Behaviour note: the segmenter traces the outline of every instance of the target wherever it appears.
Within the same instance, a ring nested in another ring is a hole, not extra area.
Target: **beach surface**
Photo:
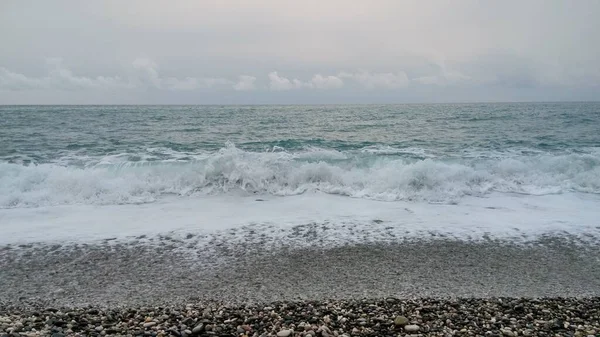
[[[185,248],[195,237],[190,234],[189,238],[163,237],[142,237],[129,243],[109,239],[101,242],[65,245],[28,244],[3,246],[0,252],[0,302],[18,306],[39,303],[57,306],[95,306],[180,304],[192,300],[215,300],[235,304],[280,301],[333,299],[443,297],[579,297],[600,296],[600,244],[571,237],[548,236],[517,244],[501,240],[463,241],[439,238],[400,241],[393,243],[347,245],[331,248],[313,248],[286,246],[273,249],[269,243],[252,242],[247,245],[216,239],[197,249]],[[311,231],[304,227],[302,236]]]
[[[392,243],[373,243],[311,248],[287,246],[274,248],[267,242],[252,242],[247,245],[214,238],[200,249],[185,248],[197,238],[191,234],[185,237],[167,236],[143,236],[127,241],[109,239],[94,243],[4,245],[0,250],[0,329],[15,336],[101,336],[105,335],[186,336],[200,335],[207,336],[391,336],[420,334],[427,336],[475,335],[498,336],[595,336],[600,330],[600,245],[591,238],[583,240],[574,236],[546,236],[520,243],[494,239],[470,241],[443,238],[407,239]],[[301,238],[317,228],[297,229]]]

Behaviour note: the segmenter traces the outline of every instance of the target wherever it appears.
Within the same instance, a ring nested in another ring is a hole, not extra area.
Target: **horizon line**
[[[79,104],[71,103],[64,103],[48,104],[44,103],[38,104],[0,104],[1,107],[12,106],[308,106],[339,105],[432,105],[455,104],[515,104],[538,103],[600,103],[600,100],[564,100],[562,101],[467,101],[445,102],[414,102],[392,103],[186,103],[182,104],[176,103],[157,103],[153,104],[149,103],[83,103]]]

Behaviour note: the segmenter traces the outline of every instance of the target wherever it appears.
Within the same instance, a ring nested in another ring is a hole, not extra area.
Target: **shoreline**
[[[472,241],[445,239],[404,240],[393,243],[367,243],[333,247],[279,246],[273,247],[271,242],[252,241],[246,244],[237,241],[215,240],[198,247],[184,249],[172,238],[164,237],[153,242],[124,243],[106,240],[101,243],[88,243],[73,245],[24,245],[20,247],[0,246],[0,303],[23,308],[32,305],[71,307],[92,306],[103,307],[182,304],[188,301],[218,301],[232,305],[262,302],[338,299],[385,298],[528,297],[600,297],[600,247],[594,240],[587,242],[565,235],[553,235],[539,238],[526,244],[500,240]]]
[[[128,242],[115,239],[59,245],[44,243],[0,246],[0,336],[168,336],[320,337],[389,336],[596,336],[600,333],[600,248],[595,237],[583,238],[566,234],[545,235],[529,241],[491,239],[472,241],[435,237],[321,247],[310,228],[304,228],[297,236],[316,245],[284,245],[271,241],[252,240],[245,242],[213,237],[196,246],[186,246],[171,236],[143,237]]]

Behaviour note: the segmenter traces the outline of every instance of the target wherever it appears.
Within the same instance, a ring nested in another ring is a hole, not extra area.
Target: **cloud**
[[[221,78],[198,78],[188,77],[180,79],[173,77],[169,77],[161,80],[161,86],[157,87],[174,91],[187,91],[203,89],[207,89],[223,87],[230,85],[231,81]]]
[[[273,71],[268,74],[269,82],[269,88],[274,91],[282,91],[294,89],[298,89],[306,86],[305,83],[297,79],[290,80],[285,77],[279,76],[277,71]]]
[[[315,88],[320,89],[336,89],[341,88],[344,84],[343,80],[338,77],[334,76],[323,76],[319,74],[315,74],[311,80],[310,85]]]
[[[255,85],[256,77],[244,75],[240,75],[237,83],[233,85],[233,89],[237,91],[249,91],[257,89]]]
[[[285,77],[281,76],[275,71],[268,74],[268,77],[270,81],[269,88],[274,91],[281,91],[306,88],[311,89],[321,89],[319,90],[337,89],[343,87],[344,83],[342,79],[338,77],[329,75],[330,76],[324,76],[320,74],[314,75],[311,80],[306,82],[296,79],[291,80]]]
[[[295,2],[272,0],[245,1],[235,0],[208,1],[180,0],[177,6],[158,0],[102,1],[96,2],[68,0],[56,2],[38,1],[34,10],[28,1],[0,1],[0,68],[0,87],[3,91],[2,103],[17,96],[11,91],[18,90],[22,101],[43,102],[60,88],[65,102],[81,100],[81,90],[98,92],[96,102],[112,102],[117,95],[106,95],[102,90],[113,87],[134,98],[133,91],[139,92],[139,102],[176,102],[184,98],[205,102],[195,91],[240,90],[236,96],[249,102],[267,101],[308,103],[330,99],[334,102],[355,101],[374,102],[391,96],[390,101],[421,101],[444,94],[462,90],[462,99],[477,100],[496,98],[516,100],[524,98],[522,89],[526,88],[542,99],[555,99],[555,93],[567,88],[564,98],[582,99],[580,92],[591,92],[587,99],[598,99],[600,83],[599,0],[455,1],[390,0],[351,2],[340,0],[311,0]],[[65,55],[65,64],[40,70],[39,55]],[[245,85],[239,75],[255,75],[254,85]],[[137,55],[149,55],[153,59],[139,58],[135,64],[120,65],[121,60],[133,61]],[[206,95],[228,102],[232,95]],[[251,95],[243,95],[245,88],[255,88]],[[266,77],[272,70],[278,70],[274,79]],[[72,95],[68,90],[80,90]]]
[[[347,78],[355,80],[367,89],[394,89],[403,88],[409,85],[410,81],[405,72],[391,73],[371,73],[365,70],[353,73],[343,72],[337,76],[341,78]]]
[[[0,68],[0,89],[14,91],[49,89],[71,90],[92,89],[99,89],[119,87],[125,87],[126,85],[120,77],[107,77],[103,76],[93,77],[76,76],[67,68],[63,64],[62,59],[58,58],[50,58],[46,60],[46,68],[49,70],[47,76],[35,78],[30,78],[23,74],[13,72],[5,68]]]
[[[228,86],[233,82],[223,78],[200,78],[190,77],[182,78],[170,77],[162,78],[159,73],[159,67],[153,60],[146,58],[138,58],[131,64],[136,71],[134,76],[130,80],[131,82],[136,84],[136,86],[149,86],[158,89],[165,89],[175,91],[188,91],[202,89],[207,89]]]
[[[132,63],[132,70],[128,79],[117,76],[112,77],[100,76],[94,77],[78,76],[65,66],[61,58],[50,58],[46,60],[47,75],[42,77],[31,77],[0,67],[0,90],[17,91],[46,89],[73,90],[96,89],[106,90],[115,89],[146,89],[151,88],[175,91],[187,91],[203,89],[219,88],[232,85],[232,81],[222,78],[187,77],[183,78],[169,77],[160,77],[158,65],[150,59],[144,58],[137,58]]]
[[[443,61],[436,65],[440,72],[436,74],[418,77],[411,79],[413,82],[426,85],[436,85],[443,86],[459,84],[468,82],[472,80],[472,78],[456,70],[448,69],[444,61]]]
[[[45,86],[43,79],[31,79],[22,74],[16,73],[2,67],[0,70],[0,89],[15,91],[24,90],[36,89],[41,88]]]
[[[132,78],[132,82],[137,82],[138,85],[142,83],[159,88],[161,85],[161,80],[158,73],[158,65],[153,61],[149,59],[145,58],[138,58],[133,61],[132,65],[136,72],[136,77]]]
[[[251,97],[251,102],[286,102],[292,97],[300,102],[309,102],[315,97],[327,101],[337,102],[356,97],[360,100],[369,101],[369,96],[389,97],[388,101],[415,99],[419,101],[428,101],[431,97],[449,97],[453,99],[460,96],[441,96],[450,92],[459,93],[464,100],[472,99],[471,92],[487,99],[507,99],[512,96],[522,100],[522,89],[527,89],[536,100],[553,98],[543,93],[571,88],[568,93],[579,93],[574,89],[581,88],[588,90],[578,97],[588,99],[597,97],[600,80],[600,71],[577,71],[576,67],[559,67],[553,64],[535,62],[531,59],[519,57],[509,53],[490,52],[478,56],[476,61],[450,62],[442,58],[426,59],[405,71],[388,72],[384,71],[375,72],[364,69],[337,72],[333,75],[311,72],[300,78],[286,77],[275,71],[267,72],[267,78],[247,75],[232,75],[228,78],[222,77],[166,76],[156,62],[149,58],[138,58],[124,67],[119,75],[99,76],[82,75],[72,70],[59,58],[48,58],[44,64],[46,71],[40,76],[31,76],[0,66],[0,90],[4,96],[3,101],[29,102],[28,97],[56,97],[60,90],[65,97],[75,97],[83,102],[85,97],[98,97],[93,101],[111,103],[117,92],[125,97],[141,97],[140,102],[151,97],[157,102],[177,102],[181,100],[204,102],[220,99],[218,93],[226,90],[239,92],[256,91],[251,95],[237,95],[247,100]],[[310,91],[330,91],[322,95],[312,95]],[[294,95],[286,95],[281,92],[295,90]],[[201,93],[205,93],[207,97],[201,99]],[[69,91],[79,91],[76,95]]]

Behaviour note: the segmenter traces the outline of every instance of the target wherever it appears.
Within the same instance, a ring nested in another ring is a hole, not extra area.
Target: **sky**
[[[301,1],[271,0],[87,1],[2,0],[0,6],[0,104],[299,104],[524,101],[565,101],[600,100],[600,0],[427,0],[305,0]]]

